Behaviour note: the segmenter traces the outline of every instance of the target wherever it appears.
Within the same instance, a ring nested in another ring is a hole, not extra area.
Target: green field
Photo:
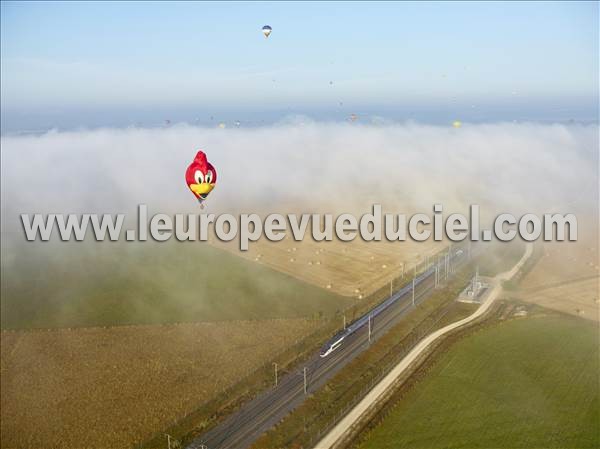
[[[575,448],[579,449],[600,447],[599,356],[599,338],[598,327],[579,319],[556,315],[513,320],[480,331],[459,341],[440,357],[426,377],[395,404],[386,418],[365,436],[359,447],[363,449],[408,448],[414,449],[469,448]]]
[[[171,322],[302,317],[333,314],[348,304],[349,300],[203,243],[157,243],[151,242],[123,244],[110,242],[89,244],[79,243],[48,244],[42,243],[9,245],[3,242],[2,257],[1,328],[36,328]]]

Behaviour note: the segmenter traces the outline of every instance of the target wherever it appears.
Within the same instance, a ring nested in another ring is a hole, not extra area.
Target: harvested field
[[[579,316],[586,319],[600,321],[600,304],[598,301],[598,287],[599,277],[591,278],[578,281],[567,282],[561,285],[547,288],[533,289],[530,291],[524,291],[519,293],[519,298],[525,301],[541,305],[548,308]]]
[[[573,243],[559,242],[546,244],[541,248],[542,256],[534,267],[523,279],[515,296],[521,300],[541,305],[545,307],[592,320],[600,321],[599,269],[598,240],[597,235],[596,238],[585,238]]]
[[[1,447],[6,448],[127,448],[145,439],[229,386],[314,329],[318,322],[302,319],[283,319],[279,320],[167,325],[129,326],[106,328],[61,329],[46,331],[3,331],[1,338]]]
[[[215,242],[215,244],[235,252],[236,254],[262,264],[306,282],[344,296],[363,297],[376,290],[404,272],[408,275],[414,269],[414,265],[424,262],[426,258],[443,249],[446,243],[429,241],[425,242],[407,241],[403,242],[377,241],[366,242],[358,238],[351,242],[343,242],[338,240],[317,242],[310,239],[296,241],[289,235],[281,242],[271,242],[265,239],[251,244],[247,252],[238,252],[237,243],[226,244]]]
[[[544,243],[542,250],[543,254],[539,261],[531,272],[523,279],[522,287],[528,289],[541,287],[551,284],[578,279],[600,274],[598,247],[598,238],[594,240],[587,239],[576,242],[562,242]]]

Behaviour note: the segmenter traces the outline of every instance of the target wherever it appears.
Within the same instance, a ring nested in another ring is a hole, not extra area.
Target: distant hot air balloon
[[[353,112],[350,116],[350,120],[351,122],[355,122],[358,118],[359,117],[355,114]]]
[[[455,120],[452,124],[453,127],[456,128],[460,128],[462,126],[462,122],[458,120]]]
[[[268,38],[272,31],[272,28],[268,25],[266,25],[262,27],[262,33],[264,34],[265,38]]]
[[[217,179],[217,174],[213,165],[207,161],[206,154],[202,151],[198,151],[194,159],[187,169],[185,175],[186,182],[189,188],[201,204],[207,197],[210,192],[214,189]]]
[[[226,124],[221,122],[221,123],[218,124],[218,126],[220,129],[224,129],[226,126]]]

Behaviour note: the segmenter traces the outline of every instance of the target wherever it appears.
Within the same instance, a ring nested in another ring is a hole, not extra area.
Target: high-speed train
[[[356,320],[343,330],[334,335],[320,350],[320,358],[326,357],[342,345],[344,339],[369,322],[369,315],[373,319],[397,301],[412,289],[412,284],[411,282],[380,304]],[[415,278],[415,287],[431,276],[435,274],[435,266],[433,266]],[[451,251],[451,259],[454,261],[463,258],[464,250]]]

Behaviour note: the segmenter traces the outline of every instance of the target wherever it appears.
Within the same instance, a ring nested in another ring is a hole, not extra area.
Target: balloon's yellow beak
[[[195,194],[198,195],[205,195],[211,192],[213,189],[215,185],[214,183],[201,183],[199,184],[193,184],[189,185],[190,190]]]

